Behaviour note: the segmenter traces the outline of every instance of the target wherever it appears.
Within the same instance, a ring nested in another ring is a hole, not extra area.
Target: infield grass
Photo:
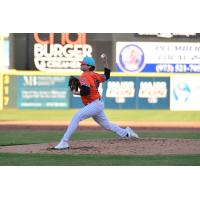
[[[109,119],[109,120],[114,121],[178,121],[184,122],[186,121],[199,122],[200,120],[200,111],[180,111],[158,110],[114,110],[108,109],[104,111]],[[78,110],[73,109],[65,110],[25,110],[8,109],[0,111],[0,120],[19,121],[21,120],[26,121],[37,120],[35,121],[48,120],[62,120],[69,121],[71,120],[73,116]]]
[[[3,166],[200,166],[200,155],[150,155],[146,156],[112,155],[61,155],[39,154],[22,154],[4,153],[0,153],[0,165]]]
[[[25,144],[38,144],[47,143],[58,142],[64,134],[62,132],[48,131],[30,131],[32,132],[24,131],[18,131],[20,132],[12,131],[0,131],[0,146],[20,145]],[[165,138],[184,139],[200,139],[200,132],[157,132],[153,131],[155,132],[138,132],[141,138]],[[71,139],[74,140],[92,140],[101,139],[115,138],[119,137],[115,134],[110,132],[103,131],[95,132],[91,132],[86,131],[82,132],[77,132],[73,134]]]

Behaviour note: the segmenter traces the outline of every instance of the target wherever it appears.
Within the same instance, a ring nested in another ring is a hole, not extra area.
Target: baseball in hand
[[[105,53],[101,54],[100,58],[101,57],[103,60],[106,56],[106,55]]]

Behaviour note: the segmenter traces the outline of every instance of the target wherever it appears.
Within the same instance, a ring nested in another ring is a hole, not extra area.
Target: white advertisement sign
[[[173,76],[175,77],[171,77],[170,99],[170,109],[173,110],[200,110],[200,77],[198,76]]]
[[[152,72],[173,73],[200,73],[200,43],[166,42],[116,42],[116,63],[117,71],[128,72]]]
[[[138,96],[140,98],[145,98],[149,101],[147,102],[153,104],[158,102],[158,98],[167,98],[167,83],[163,81],[164,82],[157,81],[159,82],[154,82],[148,81],[150,82],[144,81],[146,82],[142,81],[141,80],[140,84]]]
[[[124,103],[126,102],[126,98],[133,98],[135,95],[135,89],[134,82],[132,81],[109,81],[107,86],[106,97],[109,98],[115,98],[115,102],[118,103]]]

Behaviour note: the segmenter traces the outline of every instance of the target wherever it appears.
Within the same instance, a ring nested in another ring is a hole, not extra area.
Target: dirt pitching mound
[[[127,139],[116,139],[94,140],[70,141],[70,149],[66,150],[48,150],[48,148],[53,147],[56,143],[46,144],[19,145],[15,146],[0,146],[0,152],[21,153],[37,153],[60,154],[101,154],[124,155],[156,155],[179,154],[200,154],[200,140],[178,139],[160,139],[146,138],[144,139],[133,139],[129,140]]]

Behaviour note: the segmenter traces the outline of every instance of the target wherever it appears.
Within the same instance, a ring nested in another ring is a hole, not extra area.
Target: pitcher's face
[[[89,66],[86,64],[81,64],[81,70],[84,71],[89,71]]]

